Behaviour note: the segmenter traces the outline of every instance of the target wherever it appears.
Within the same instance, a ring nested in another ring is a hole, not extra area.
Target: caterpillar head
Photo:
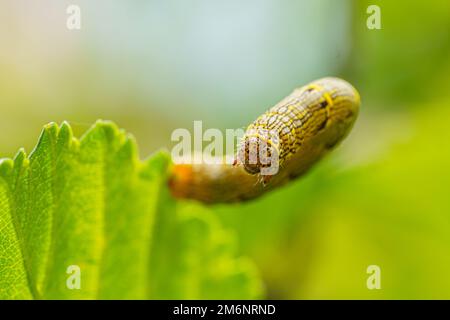
[[[256,128],[250,127],[246,132],[239,145],[237,152],[237,159],[235,160],[235,164],[242,165],[249,174],[260,174],[264,176],[272,176],[278,172],[279,164],[279,138],[277,130],[269,130],[259,127]]]

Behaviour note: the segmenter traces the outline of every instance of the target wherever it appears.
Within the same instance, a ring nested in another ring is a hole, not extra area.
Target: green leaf
[[[59,126],[51,123],[45,127],[36,147],[29,157],[21,149],[13,159],[3,159],[0,163],[0,299],[77,299],[220,298],[253,298],[261,296],[261,285],[253,265],[244,258],[237,257],[233,235],[221,227],[213,214],[209,210],[198,205],[174,202],[165,186],[170,160],[166,153],[160,152],[144,162],[139,161],[135,140],[110,122],[99,121],[79,140],[74,138],[70,127],[66,122]],[[70,289],[67,282],[73,275],[69,267],[74,265],[80,268],[80,289]]]

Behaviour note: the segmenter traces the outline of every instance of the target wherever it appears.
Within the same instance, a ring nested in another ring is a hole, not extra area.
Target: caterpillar
[[[169,182],[171,193],[177,198],[195,199],[207,203],[221,203],[245,201],[258,197],[302,175],[345,138],[350,131],[358,115],[360,103],[359,93],[350,83],[338,78],[327,77],[317,80],[297,89],[250,124],[238,146],[234,164],[177,164],[172,167]],[[263,173],[274,163],[266,160],[276,158],[276,172]]]

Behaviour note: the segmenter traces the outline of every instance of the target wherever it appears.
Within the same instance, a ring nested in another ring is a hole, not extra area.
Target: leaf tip
[[[125,140],[121,143],[118,152],[124,158],[134,162],[134,161],[138,161],[137,158],[138,151],[137,146],[137,144],[133,136],[129,134],[124,134]]]
[[[95,127],[110,128],[115,128],[113,129],[118,130],[118,128],[116,124],[113,121],[100,119],[96,121],[94,125]]]
[[[61,124],[59,134],[59,139],[65,146],[65,144],[69,144],[72,142],[73,138],[73,131],[70,125],[67,121],[63,121]]]
[[[113,121],[105,120],[97,120],[94,126],[94,130],[102,130],[108,140],[113,141],[119,136],[124,136],[124,133],[119,128]]]
[[[60,126],[61,130],[65,130],[72,131],[72,129],[70,123],[68,121],[64,120],[61,124]]]
[[[57,134],[59,132],[59,128],[58,124],[54,122],[50,122],[44,126],[44,131],[45,131],[52,134]]]
[[[146,176],[152,176],[156,172],[160,173],[164,173],[164,177],[168,173],[168,169],[171,163],[171,159],[169,154],[163,150],[161,150],[151,155],[148,159],[144,161],[143,170],[143,175]]]
[[[49,138],[52,139],[56,139],[59,132],[59,126],[55,122],[51,122],[43,126],[41,133],[38,143],[36,147],[38,147],[40,143],[44,140]]]
[[[0,161],[0,176],[6,177],[4,176],[6,176],[10,173],[14,166],[14,163],[12,159],[8,158],[1,158]]]
[[[27,155],[24,148],[20,148],[14,157],[13,160],[15,164],[22,165],[25,161],[29,161],[27,159]]]

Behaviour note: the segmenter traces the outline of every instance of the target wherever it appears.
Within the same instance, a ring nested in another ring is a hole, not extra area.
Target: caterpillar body
[[[300,176],[344,139],[350,131],[358,115],[360,100],[359,94],[353,86],[341,79],[328,77],[314,81],[307,85],[294,90],[291,94],[259,117],[249,125],[237,151],[235,164],[210,165],[206,164],[184,164],[174,165],[169,182],[170,189],[175,197],[196,199],[206,203],[232,202],[243,201],[255,198]],[[265,151],[266,155],[272,156],[276,155],[278,168],[277,173],[262,175],[262,173],[269,165],[256,155],[256,161],[252,161],[252,151],[257,150],[257,155],[261,155],[260,151]],[[276,131],[276,139],[268,133]]]

